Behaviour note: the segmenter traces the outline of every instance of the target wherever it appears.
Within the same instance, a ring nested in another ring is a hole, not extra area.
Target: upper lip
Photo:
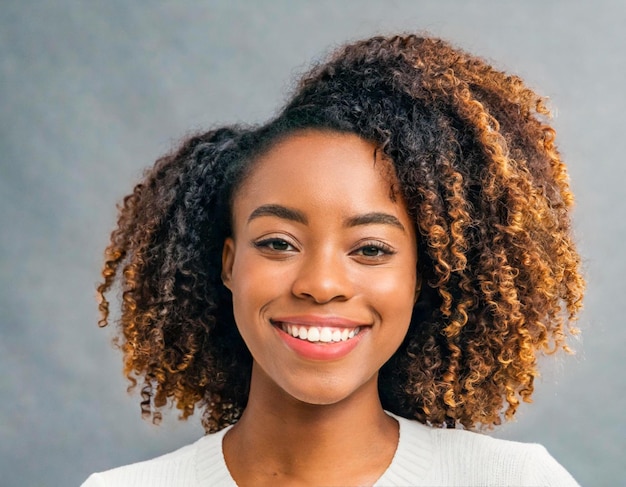
[[[360,326],[364,326],[364,322],[357,321],[343,317],[331,315],[291,315],[272,318],[270,321],[274,324],[281,323],[285,323],[305,326],[332,327],[355,328]]]

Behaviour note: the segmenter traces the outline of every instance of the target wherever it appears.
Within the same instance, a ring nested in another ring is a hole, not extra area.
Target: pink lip
[[[366,335],[370,327],[361,323],[344,318],[332,316],[298,315],[300,316],[288,316],[277,318],[271,320],[278,335],[286,345],[290,349],[303,358],[310,360],[321,361],[331,361],[341,359],[350,353],[360,342],[364,335]],[[316,343],[296,338],[283,331],[279,323],[287,323],[306,326],[333,327],[353,328],[360,327],[360,332],[352,338],[348,340],[340,342]]]

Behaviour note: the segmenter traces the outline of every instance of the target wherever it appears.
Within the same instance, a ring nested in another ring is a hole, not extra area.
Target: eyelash
[[[256,242],[254,242],[254,246],[259,249],[265,249],[276,252],[287,252],[295,250],[295,246],[290,243],[285,239],[273,237],[274,238],[269,238]],[[292,249],[277,249],[272,247],[272,245],[277,243],[281,244],[285,244],[290,247]]]
[[[358,254],[367,258],[380,258],[387,255],[392,255],[396,252],[390,247],[384,243],[372,241],[373,242],[366,242],[353,251],[352,254]],[[281,238],[268,238],[254,243],[254,246],[259,249],[266,249],[275,252],[292,252],[296,247],[286,240]],[[373,249],[379,254],[375,255],[366,255],[362,252],[366,249]],[[282,249],[273,247],[276,243],[282,245],[292,248],[284,248]]]
[[[370,258],[380,258],[389,255],[395,254],[395,251],[391,247],[381,242],[373,241],[371,242],[366,242],[358,247],[353,253],[360,253],[363,257]],[[369,255],[365,255],[362,253],[364,249],[375,249],[380,254],[373,256]]]

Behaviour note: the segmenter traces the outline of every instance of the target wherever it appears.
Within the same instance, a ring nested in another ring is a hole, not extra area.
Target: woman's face
[[[416,234],[401,196],[393,198],[391,188],[395,181],[391,164],[375,155],[375,146],[354,135],[309,130],[294,134],[281,141],[255,162],[254,168],[235,196],[233,204],[233,237],[226,240],[223,255],[223,280],[233,295],[234,316],[239,330],[254,359],[252,388],[269,388],[266,393],[282,393],[309,404],[335,404],[366,388],[376,391],[378,370],[398,348],[407,332],[416,295]]]

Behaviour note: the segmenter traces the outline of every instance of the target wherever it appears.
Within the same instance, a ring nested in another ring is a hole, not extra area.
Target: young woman
[[[543,447],[495,439],[470,430],[489,428],[514,415],[521,400],[531,399],[537,354],[562,349],[581,305],[584,285],[570,231],[571,194],[542,99],[514,76],[509,76],[436,38],[409,36],[377,37],[345,46],[304,77],[290,102],[275,119],[260,127],[226,127],[191,137],[175,152],[160,159],[125,200],[109,244],[100,287],[102,326],[107,324],[110,307],[105,295],[119,278],[123,295],[119,322],[126,374],[133,384],[141,381],[142,413],[159,421],[159,409],[172,400],[186,418],[201,408],[207,436],[166,456],[91,476],[84,486],[445,485],[577,485]]]

